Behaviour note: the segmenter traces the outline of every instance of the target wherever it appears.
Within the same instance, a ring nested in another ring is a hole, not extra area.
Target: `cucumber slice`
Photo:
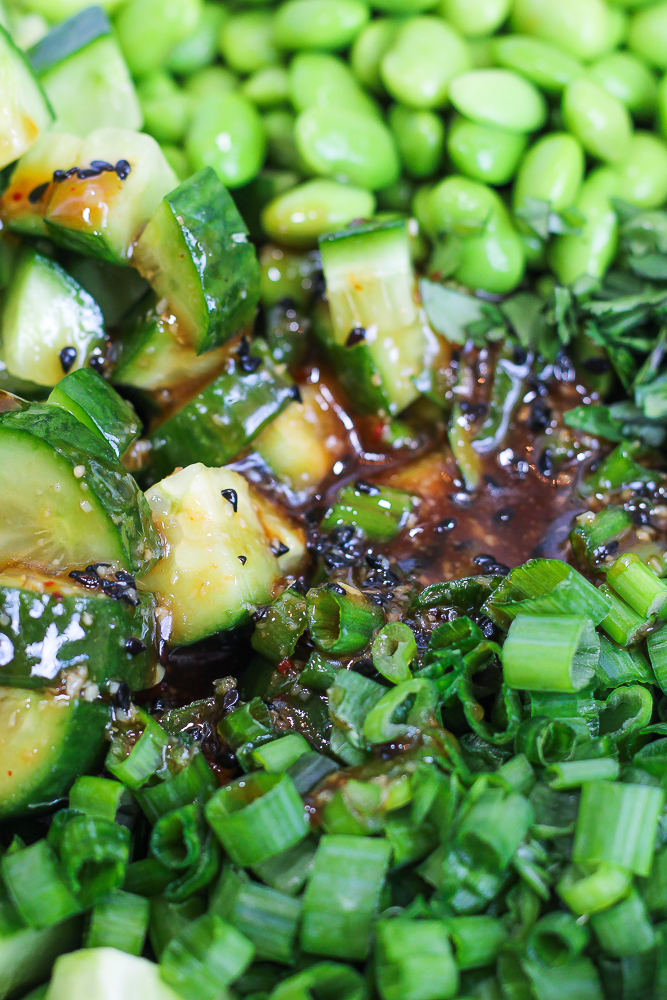
[[[116,595],[112,597],[100,589],[94,589],[96,573],[91,569],[83,578],[94,587],[87,590],[69,580],[21,570],[9,570],[0,575],[0,685],[40,688],[56,683],[63,670],[76,666],[86,671],[86,679],[104,688],[110,681],[127,683],[131,690],[141,690],[156,682],[152,659],[154,602],[148,594],[136,605],[130,602],[139,600],[134,588],[116,584],[112,573],[99,577],[99,586]]]
[[[267,346],[256,340],[252,345],[250,356],[262,361],[254,371],[243,371],[242,367],[250,358],[230,358],[226,370],[174,415],[158,426],[151,436],[151,477],[154,482],[170,474],[178,466],[186,466],[194,460],[210,466],[222,466],[239,454],[293,399],[294,389],[291,379],[273,364]]]
[[[415,280],[409,250],[408,234],[405,219],[360,226],[321,238],[320,246],[332,321],[332,360],[338,372],[357,381],[350,396],[354,405],[361,409],[396,414],[403,410],[419,396],[414,380],[424,371],[426,347],[425,322],[418,309],[415,297]]]
[[[80,950],[61,957],[57,960],[47,995],[47,1000],[183,1000],[161,979],[158,964],[111,948],[93,948]]]
[[[117,564],[134,573],[145,571],[160,554],[161,546],[147,505],[133,478],[118,462],[108,446],[72,416],[59,407],[46,404],[32,404],[28,410],[15,410],[0,414],[0,568],[12,563],[30,563],[47,566],[58,571],[98,562]],[[20,489],[16,488],[20,473]]]
[[[69,274],[87,291],[91,294],[101,309],[106,327],[116,326],[149,291],[148,283],[134,270],[122,265],[115,265],[108,262],[71,254],[64,265]]]
[[[41,133],[49,128],[53,119],[53,112],[41,87],[35,77],[25,56],[12,40],[6,29],[0,25],[0,169],[22,156],[33,144]]]
[[[0,904],[0,1000],[10,997],[22,996],[24,991],[47,978],[57,957],[78,947],[81,940],[82,922],[81,918],[72,918],[50,927],[38,930],[25,927],[12,907]]]
[[[134,241],[165,195],[177,185],[177,178],[156,141],[148,135],[119,128],[102,128],[93,132],[84,140],[80,153],[79,172],[57,183],[46,212],[45,219],[50,236],[58,244],[86,255],[103,259],[118,264],[128,264]],[[118,171],[102,169],[93,176],[85,176],[95,162],[118,167]]]
[[[63,378],[50,394],[48,402],[58,406],[69,412],[78,420],[106,442],[117,457],[121,458],[140,433],[141,424],[132,405],[125,400],[99,375],[90,368],[84,368],[71,373]]]
[[[144,579],[143,586],[157,594],[170,611],[171,625],[169,641],[177,645],[191,643],[219,631],[231,628],[248,617],[257,606],[271,602],[276,594],[283,572],[271,547],[276,533],[275,527],[265,528],[266,519],[278,513],[261,509],[242,475],[225,468],[209,468],[197,463],[177,472],[151,488],[146,496],[159,529],[167,541],[167,554]]]
[[[102,313],[95,301],[54,261],[31,250],[26,250],[19,260],[2,315],[2,359],[11,375],[50,387],[56,385],[68,371],[80,368],[89,362],[92,352],[105,343]]]
[[[199,354],[220,346],[253,322],[259,296],[260,271],[254,247],[248,240],[248,231],[230,195],[211,167],[207,167],[191,177],[165,197],[138,240],[133,259],[140,272],[147,278],[158,296],[167,300],[171,312],[176,316],[179,336]]]
[[[143,124],[143,117],[130,73],[107,16],[100,7],[88,7],[54,28],[29,51],[30,63],[37,74],[56,115],[55,128],[86,137],[92,130],[104,127],[120,127],[139,130]]]
[[[18,161],[11,175],[10,182],[0,201],[0,213],[3,221],[11,231],[21,234],[35,236],[46,235],[44,215],[55,185],[52,180],[54,171],[58,169],[68,169],[77,164],[82,143],[80,137],[64,132],[50,132],[39,137],[32,147]]]
[[[41,691],[11,687],[0,687],[0,819],[26,814],[61,798],[79,774],[93,772],[99,765],[105,749],[105,727],[110,720],[110,706],[100,700],[86,701],[84,686],[82,695],[66,692],[82,686],[80,676],[76,672],[69,677],[65,689],[45,689]]]

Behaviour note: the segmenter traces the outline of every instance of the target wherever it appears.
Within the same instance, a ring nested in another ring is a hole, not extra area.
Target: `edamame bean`
[[[599,168],[591,174],[582,187],[576,206],[586,220],[579,235],[558,236],[552,246],[549,256],[551,266],[562,284],[571,284],[585,275],[595,278],[602,278],[616,254],[618,235],[617,216],[610,201],[617,193],[618,179],[614,171],[608,168]]]
[[[447,101],[449,83],[453,77],[470,67],[470,53],[464,40],[443,21],[434,17],[424,16],[410,19],[399,29],[393,44],[382,59],[381,76],[387,90],[395,100],[410,107],[430,109],[442,107]]]
[[[632,114],[642,118],[651,116],[657,106],[657,81],[645,63],[631,53],[623,51],[613,53],[604,57],[592,65],[589,70],[589,77],[601,85],[607,92],[622,102]]]
[[[609,11],[603,0],[514,0],[512,15],[512,25],[516,31],[536,36],[562,48],[579,59],[592,60],[607,51],[610,37]]]
[[[267,205],[262,214],[262,224],[269,237],[286,246],[298,249],[316,247],[318,236],[346,227],[354,218],[371,218],[375,209],[375,199],[369,191],[328,180],[319,179],[309,181],[290,190]]]
[[[361,32],[354,41],[350,55],[350,62],[352,70],[358,81],[369,90],[377,94],[384,94],[385,90],[380,73],[381,62],[385,54],[393,43],[402,22],[398,19],[379,18],[370,22]]]
[[[543,40],[520,35],[500,36],[495,42],[495,59],[500,66],[517,71],[542,89],[550,93],[559,93],[571,82],[585,73],[582,64],[570,54]]]
[[[360,32],[369,19],[370,13],[368,6],[363,0],[287,0],[276,12],[274,27],[274,41],[280,48],[299,50],[311,49],[331,51],[346,48]]]
[[[521,165],[515,184],[513,201],[515,210],[519,209],[530,199],[548,202],[555,212],[562,211],[573,206],[578,195],[583,179],[585,164],[584,150],[575,137],[562,133],[553,133],[543,137],[528,151]]]
[[[243,84],[241,88],[242,93],[259,108],[267,108],[282,104],[289,99],[289,84],[287,70],[281,66],[267,66],[253,73]]]
[[[307,165],[317,174],[372,190],[385,187],[397,179],[400,172],[400,164],[395,144],[390,131],[379,118],[328,106],[330,107],[311,107],[298,116],[295,127],[297,148]]]
[[[443,180],[430,190],[418,192],[413,206],[419,223],[432,239],[445,235],[471,236],[480,234],[492,215],[505,210],[503,203],[497,194],[487,186],[460,176],[453,175]]]
[[[563,116],[566,128],[578,138],[587,152],[600,159],[610,162],[616,162],[625,158],[628,154],[632,132],[632,123],[625,105],[592,80],[582,78],[573,82],[566,88],[563,98]]]
[[[471,57],[471,68],[476,69],[488,68],[495,65],[495,51],[494,47],[495,41],[491,36],[468,40],[468,45]]]
[[[637,132],[632,138],[628,156],[614,167],[619,180],[617,198],[643,209],[653,209],[662,206],[667,198],[667,145],[650,132]]]
[[[266,137],[262,120],[253,104],[239,93],[229,93],[209,98],[195,109],[193,120],[186,138],[186,151],[191,165],[194,171],[211,165],[226,186],[233,188],[246,184],[258,173],[263,163],[266,147]]]
[[[623,11],[616,7],[608,7],[608,24],[607,41],[603,51],[608,53],[612,51],[622,44],[626,39],[629,28],[630,20],[627,14]]]
[[[373,116],[378,116],[378,110],[374,102],[362,89],[346,64],[339,58],[331,54],[304,52],[294,56],[289,65],[289,90],[291,102],[297,111],[303,111],[312,106],[324,107],[329,106],[339,107]]]
[[[494,294],[507,294],[515,289],[522,279],[525,271],[525,255],[523,243],[519,235],[513,227],[503,207],[503,213],[491,217],[482,234],[461,240],[460,259],[453,276],[458,281],[470,288],[482,290]]]
[[[118,39],[130,69],[135,76],[142,77],[165,67],[175,46],[191,35],[198,25],[201,9],[201,0],[130,0],[120,11],[115,23]]]
[[[219,48],[226,63],[236,72],[244,74],[251,73],[263,67],[277,62],[279,58],[278,51],[273,43],[273,14],[267,11],[258,10],[256,11],[242,11],[231,16],[222,26],[219,37]]]
[[[450,99],[455,108],[465,116],[479,123],[491,125],[517,132],[532,132],[544,124],[547,114],[546,104],[540,92],[529,82],[512,71],[504,69],[484,69],[463,73],[450,82]]]
[[[387,14],[401,16],[401,17],[419,14],[432,9],[437,5],[438,0],[373,0],[373,7]]]
[[[292,112],[282,109],[277,109],[262,116],[267,140],[267,149],[268,157],[271,163],[283,169],[308,173],[296,145],[295,127],[296,117]]]
[[[442,119],[432,111],[417,110],[400,105],[393,105],[389,112],[389,125],[393,134],[405,171],[411,176],[418,179],[429,177],[435,172],[441,163],[444,147],[445,131]]]
[[[511,0],[441,0],[440,7],[441,14],[462,34],[469,37],[478,37],[495,32],[508,17],[511,6]]]
[[[527,145],[526,135],[472,122],[464,118],[457,118],[450,127],[447,145],[450,158],[455,167],[466,176],[492,185],[503,185],[509,182],[514,175]]]
[[[658,106],[658,115],[662,133],[664,137],[667,137],[667,76],[665,76],[661,82],[658,89],[658,98],[657,102]]]
[[[141,81],[137,89],[137,93],[144,116],[144,128],[160,142],[177,143],[184,137],[191,116],[192,98],[178,87],[172,77],[163,72],[153,74]]]
[[[653,65],[663,70],[667,70],[667,3],[660,3],[639,12],[633,17],[628,34],[628,45],[638,56]]]
[[[202,9],[199,23],[194,32],[177,45],[171,52],[168,67],[172,72],[182,75],[188,75],[206,66],[214,60],[217,50],[219,33],[223,22],[229,15],[227,9],[216,3],[204,3]]]
[[[196,102],[200,102],[210,97],[226,93],[237,88],[239,79],[227,69],[221,66],[211,66],[200,70],[188,77],[184,84],[184,89]]]

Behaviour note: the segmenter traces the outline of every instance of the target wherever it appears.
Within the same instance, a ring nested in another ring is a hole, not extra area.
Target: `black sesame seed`
[[[242,336],[239,345],[237,352],[239,358],[243,358],[248,356],[250,352],[250,347],[248,339],[246,336]]]
[[[244,555],[239,555],[237,558],[239,562],[243,565],[245,565],[247,561],[247,557]]]
[[[358,673],[368,678],[373,678],[378,676],[378,672],[374,665],[372,658],[363,658],[353,663],[350,668],[354,672]]]
[[[125,682],[121,682],[114,697],[114,704],[122,710],[129,710],[131,701],[130,696],[130,690],[129,685]]]
[[[87,168],[79,168],[77,171],[77,178],[81,180],[95,177],[99,176],[102,171],[93,167]]]
[[[223,697],[222,704],[222,708],[226,711],[232,710],[239,700],[239,694],[238,689],[234,688],[227,691]]]
[[[300,577],[293,583],[291,589],[304,596],[307,594],[309,588],[304,578]]]
[[[241,370],[246,374],[253,374],[261,366],[262,362],[261,358],[257,356],[249,355],[246,357],[241,357],[239,363]]]
[[[530,411],[530,427],[533,432],[538,433],[545,430],[550,425],[551,419],[551,410],[547,403],[542,399],[538,397],[532,401]]]
[[[346,593],[345,589],[339,585],[331,582],[328,586],[329,590],[340,595],[345,595]]]
[[[381,491],[379,487],[375,485],[358,479],[354,484],[355,490],[360,493],[371,496],[375,496],[379,495]]]
[[[90,367],[96,371],[102,373],[105,367],[105,361],[104,357],[100,354],[95,354],[90,357],[89,363]]]
[[[498,631],[495,625],[491,619],[484,615],[478,617],[477,624],[481,630],[485,638],[491,640],[496,638]]]
[[[456,528],[458,521],[454,518],[447,518],[442,521],[435,527],[435,531],[440,534],[444,534]]]
[[[117,582],[123,583],[131,587],[136,588],[136,580],[131,574],[126,571],[121,569],[115,573],[115,578]],[[96,564],[99,566],[104,564]]]
[[[222,497],[226,500],[232,505],[234,513],[236,513],[238,509],[238,495],[236,490],[229,488],[227,489],[223,489],[221,492]]]
[[[115,171],[118,177],[121,181],[125,180],[129,175],[131,171],[131,166],[129,162],[125,159],[121,159],[115,163]]]
[[[366,336],[366,330],[362,327],[356,327],[351,330],[346,339],[345,344],[346,347],[352,347],[364,341]]]
[[[131,637],[126,640],[125,647],[126,652],[132,657],[136,656],[145,651],[147,647],[138,637]]]
[[[291,388],[290,392],[293,400],[298,403],[302,403],[302,397],[300,389],[298,385],[294,384]]]
[[[554,467],[551,453],[549,449],[545,449],[540,456],[537,463],[538,471],[546,478],[551,478],[553,475]]]
[[[28,195],[28,201],[32,204],[37,204],[42,198],[49,186],[50,182],[48,181],[33,188]]]
[[[280,557],[284,555],[289,552],[289,547],[285,545],[282,541],[279,541],[271,547],[272,552],[276,557]]]
[[[106,161],[98,160],[92,160],[90,166],[94,169],[100,172],[113,172],[115,169],[114,165]]]
[[[77,570],[71,570],[68,575],[78,583],[89,589],[96,589],[100,584],[100,579],[95,573]]]
[[[496,512],[494,516],[494,520],[498,522],[505,523],[510,521],[514,516],[514,509],[511,507],[505,507]]]
[[[71,346],[66,346],[60,351],[59,356],[61,367],[64,373],[68,373],[77,359],[77,352],[75,348]]]

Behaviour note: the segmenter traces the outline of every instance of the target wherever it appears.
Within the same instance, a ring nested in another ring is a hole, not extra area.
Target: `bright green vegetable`
[[[527,140],[523,135],[503,129],[470,121],[464,118],[458,118],[452,123],[447,140],[447,149],[453,165],[467,177],[492,185],[504,185],[513,178],[526,147]]]
[[[392,43],[382,59],[380,72],[383,83],[390,94],[396,101],[410,107],[427,109],[443,107],[447,101],[450,82],[457,75],[470,67],[470,54],[466,44],[455,31],[444,22],[433,17],[423,16],[406,21],[399,29]]]
[[[229,92],[205,100],[195,107],[191,124],[186,137],[186,149],[191,166],[197,171],[207,166],[213,167],[221,181],[228,187],[236,188],[252,180],[260,170],[264,159],[266,139],[261,119],[254,105],[239,93]]]
[[[535,131],[544,123],[546,116],[546,106],[540,93],[534,86],[514,72],[502,69],[485,69],[463,73],[452,81],[449,90],[451,102],[462,114],[476,122],[507,129],[514,132],[525,133]]]

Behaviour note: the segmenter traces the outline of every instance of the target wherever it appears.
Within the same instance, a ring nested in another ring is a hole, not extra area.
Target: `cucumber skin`
[[[248,230],[231,196],[211,167],[205,167],[165,197],[140,239],[134,254],[136,267],[153,285],[158,297],[165,296],[171,303],[169,276],[161,283],[159,273],[152,273],[150,243],[151,235],[160,236],[160,223],[172,232],[174,262],[185,259],[191,266],[199,298],[198,311],[201,330],[195,333],[192,343],[199,355],[223,345],[243,328],[252,325],[260,295],[260,269],[255,249],[248,239]]]
[[[138,437],[141,429],[139,420],[132,406],[127,402],[99,375],[90,368],[81,368],[65,376],[54,389],[49,397],[49,402],[69,412],[97,436],[102,438],[110,446],[117,458],[121,458],[127,449]]]
[[[29,409],[21,411],[14,410],[0,415],[0,443],[3,429],[32,436],[44,441],[73,467],[85,463],[86,469],[84,480],[97,497],[118,531],[126,560],[126,568],[135,573],[145,572],[162,556],[162,543],[154,525],[148,504],[133,478],[116,459],[109,446],[68,412],[48,404],[33,404]]]
[[[199,462],[209,467],[222,466],[237,456],[293,399],[293,384],[289,376],[280,372],[273,363],[267,346],[255,341],[251,349],[252,353],[262,358],[262,365],[252,374],[243,374],[234,363],[185,406],[156,429],[150,437],[152,447],[150,468],[148,474],[151,485],[167,477],[179,466],[185,467]],[[259,412],[263,419],[256,419]]]
[[[376,414],[380,412],[389,412],[389,403],[383,390],[380,375],[363,341],[350,347],[338,344],[335,339],[328,305],[323,300],[315,305],[312,315],[312,330],[324,350],[349,400],[353,403],[355,410],[364,414]]]
[[[122,601],[82,591],[81,596],[39,593],[31,589],[0,585],[0,645],[3,651],[0,669],[0,685],[35,689],[55,684],[60,673],[50,676],[33,675],[32,671],[39,661],[39,655],[27,653],[27,647],[44,642],[49,629],[49,644],[64,636],[71,625],[71,633],[80,637],[64,641],[57,650],[57,661],[62,664],[61,670],[74,665],[85,666],[88,672],[88,679],[102,686],[109,681],[126,682],[133,691],[151,686],[150,650],[152,645],[154,600],[150,594],[142,594],[141,603],[136,609]],[[126,652],[125,642],[134,636],[146,645],[146,650],[133,657]],[[34,613],[41,606],[43,609],[37,618]],[[92,624],[86,624],[89,616]]]
[[[111,34],[112,28],[106,13],[98,6],[86,8],[52,28],[48,33],[28,51],[28,59],[34,72],[40,76],[85,47],[97,38]]]

